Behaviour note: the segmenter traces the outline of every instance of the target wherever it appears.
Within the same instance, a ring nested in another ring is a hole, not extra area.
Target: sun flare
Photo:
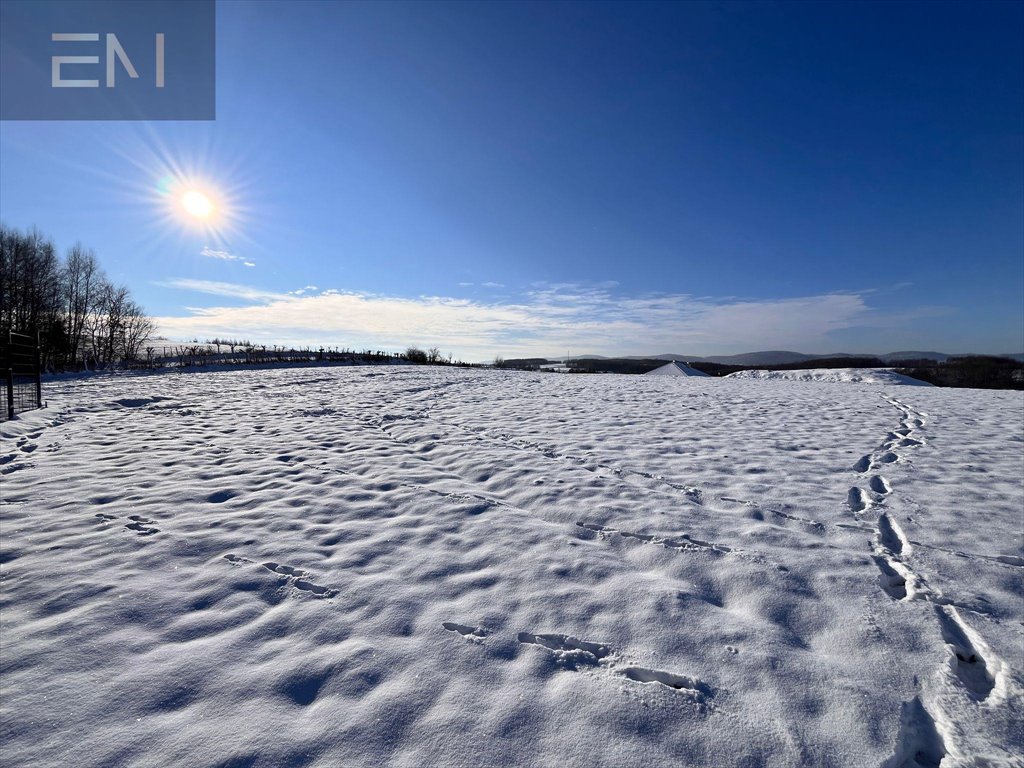
[[[182,209],[186,214],[194,218],[204,220],[209,218],[214,213],[214,206],[212,201],[208,195],[196,189],[189,189],[182,194],[179,201]]]

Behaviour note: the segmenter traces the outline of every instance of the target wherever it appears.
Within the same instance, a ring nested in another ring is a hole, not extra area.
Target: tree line
[[[991,389],[1009,389],[1024,390],[1024,362],[1003,357],[978,355],[955,357],[942,362],[931,360],[903,361],[896,367],[897,372],[938,386]]]
[[[114,284],[105,275],[93,251],[77,243],[61,257],[52,241],[34,228],[24,232],[0,224],[0,332],[5,338],[9,331],[39,336],[44,370],[64,370],[78,368],[103,368],[118,362],[136,360],[145,342],[155,332],[155,324],[134,299],[126,286]]]

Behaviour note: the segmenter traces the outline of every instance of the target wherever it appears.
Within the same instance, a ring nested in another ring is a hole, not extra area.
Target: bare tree
[[[126,361],[132,361],[136,360],[142,347],[155,332],[156,328],[155,322],[145,314],[143,310],[134,300],[128,299],[125,305],[122,317],[121,354]]]
[[[68,340],[68,357],[72,362],[77,359],[83,340],[87,317],[95,300],[95,295],[100,283],[104,281],[102,273],[93,252],[76,243],[68,252],[63,271],[63,288],[65,311],[65,328]]]
[[[52,242],[35,229],[23,232],[0,225],[0,330],[39,334],[44,366],[51,368],[76,363],[80,355],[104,366],[123,356],[136,357],[144,339],[153,332],[153,324],[133,301],[127,288],[111,286],[105,279],[94,254],[79,244],[74,245],[62,261]]]

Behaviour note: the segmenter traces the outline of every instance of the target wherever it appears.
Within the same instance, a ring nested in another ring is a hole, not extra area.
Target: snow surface
[[[665,376],[682,376],[705,377],[709,375],[686,364],[678,361],[674,361],[648,372],[644,375]]]
[[[764,380],[811,381],[893,385],[905,385],[931,387],[932,384],[897,373],[894,369],[876,368],[840,368],[834,369],[768,370],[743,370],[722,378]]]
[[[48,407],[1,426],[0,752],[5,766],[657,766],[1022,766],[1024,689],[1022,649],[1024,394],[1016,392],[673,377],[576,376],[421,367],[366,367],[107,376],[48,383]]]

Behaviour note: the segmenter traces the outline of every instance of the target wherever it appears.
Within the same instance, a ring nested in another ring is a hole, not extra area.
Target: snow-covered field
[[[418,367],[366,367],[95,377],[47,384],[49,407],[1,426],[0,758],[5,766],[840,766],[1023,765],[1024,397],[1022,393],[816,382],[625,376],[572,376]]]

